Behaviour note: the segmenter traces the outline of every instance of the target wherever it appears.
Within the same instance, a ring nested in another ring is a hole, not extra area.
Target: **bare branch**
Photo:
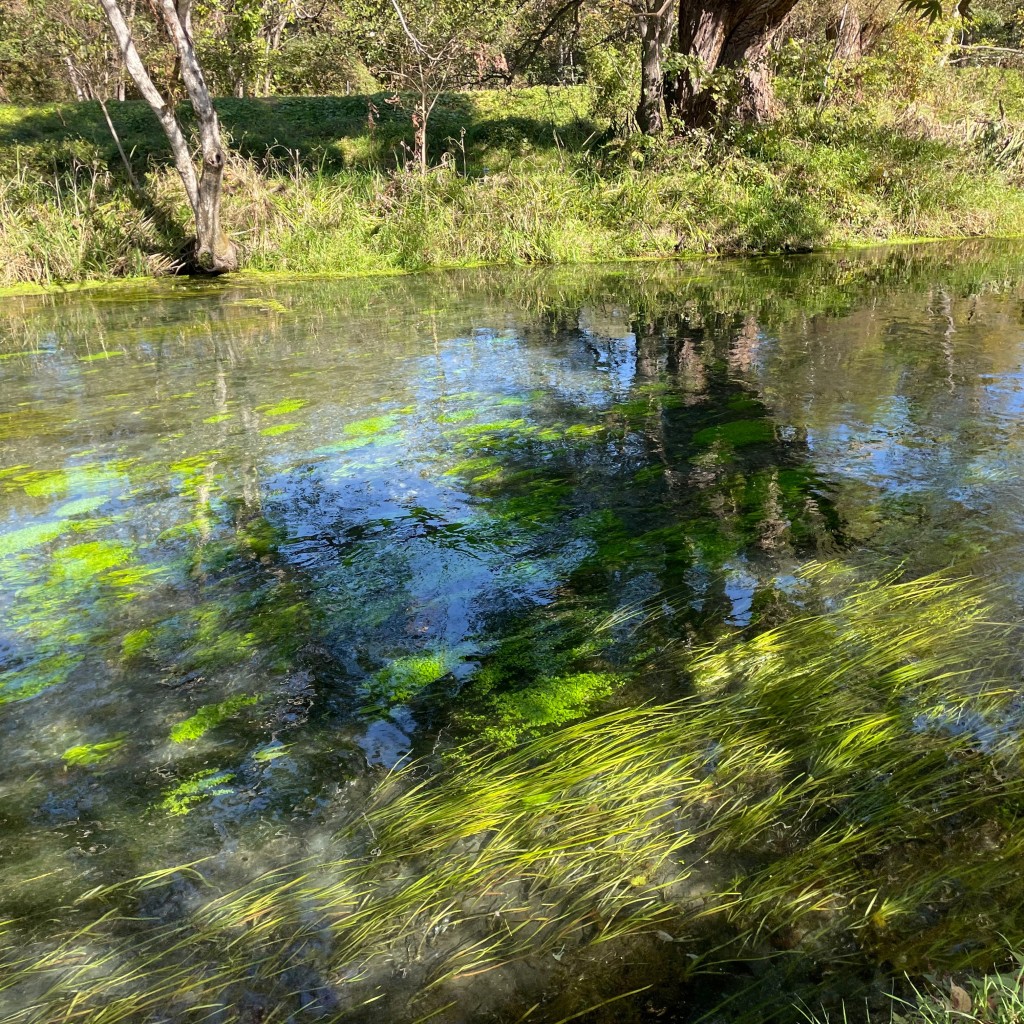
[[[409,27],[397,0],[391,0],[391,4],[395,10],[404,33],[411,42],[416,51],[424,55],[430,56],[429,52],[423,44],[413,33]]]
[[[195,214],[199,208],[199,182],[189,151],[189,147],[173,112],[147,71],[138,53],[129,27],[117,0],[100,0],[114,34],[126,68],[139,91],[159,119],[170,144],[175,164],[183,183],[190,204]]]

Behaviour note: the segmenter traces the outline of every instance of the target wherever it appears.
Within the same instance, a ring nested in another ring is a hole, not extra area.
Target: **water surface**
[[[231,880],[327,845],[338,816],[357,807],[371,781],[408,760],[466,742],[506,745],[606,706],[685,695],[690,683],[665,651],[778,622],[809,601],[798,574],[811,560],[838,559],[873,573],[899,566],[911,576],[949,565],[1005,583],[1006,614],[1015,616],[1021,590],[1024,369],[1024,249],[1009,243],[966,243],[758,261],[467,272],[365,281],[171,283],[0,303],[0,885],[6,913],[50,913],[86,889],[211,854]]]

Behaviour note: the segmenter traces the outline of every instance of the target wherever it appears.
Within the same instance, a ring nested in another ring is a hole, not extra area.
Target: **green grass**
[[[696,687],[693,697],[666,705],[624,709],[551,731],[508,751],[462,749],[432,773],[419,763],[391,775],[341,823],[333,846],[305,863],[280,865],[228,892],[201,886],[192,909],[169,922],[139,919],[140,895],[199,875],[193,864],[84,894],[57,922],[0,923],[0,1019],[7,1024],[163,1019],[198,1020],[239,1007],[243,992],[257,993],[269,1019],[285,1019],[298,1005],[287,971],[308,962],[349,1010],[372,1002],[398,974],[409,974],[418,996],[394,1018],[412,1020],[466,992],[477,975],[523,959],[540,962],[640,936],[665,936],[679,944],[678,978],[717,971],[723,962],[784,956],[789,948],[829,965],[892,966],[918,976],[934,968],[989,968],[1000,961],[1024,892],[1024,782],[1013,729],[1004,728],[1017,698],[1010,628],[995,623],[986,593],[970,580],[941,576],[862,583],[834,564],[818,564],[804,574],[831,610],[794,619],[752,638],[734,637],[684,659]],[[182,814],[230,780],[209,768],[167,794],[162,813]]]
[[[431,123],[433,169],[425,177],[399,168],[411,137],[408,116],[380,96],[217,101],[236,152],[226,178],[225,220],[252,271],[361,275],[480,264],[586,262],[723,252],[765,252],[911,238],[1024,234],[1016,121],[985,127],[996,98],[1005,94],[1012,117],[1022,108],[1019,74],[947,71],[928,97],[915,99],[916,120],[907,118],[906,107],[876,97],[829,106],[822,115],[783,88],[788,104],[778,124],[735,133],[725,140],[703,136],[651,143],[612,138],[587,87],[472,92],[443,96]],[[187,239],[187,211],[155,119],[143,103],[115,104],[114,120],[147,190],[144,199],[130,192],[98,106],[79,104],[32,108],[0,106],[0,285],[48,284],[166,273]],[[984,85],[987,109],[975,96]]]
[[[833,1012],[802,1007],[802,1015],[807,1024],[845,1024],[850,1020],[865,1020],[870,1024],[1022,1024],[1024,1020],[1024,955],[1011,949],[997,969],[990,973],[961,975],[956,979],[946,979],[941,983],[935,978],[920,986],[910,983],[908,996],[892,996],[890,1005],[873,1012],[857,1007],[850,1009],[844,1006]]]

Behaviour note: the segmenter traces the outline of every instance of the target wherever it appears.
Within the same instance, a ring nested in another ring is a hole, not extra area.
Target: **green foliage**
[[[413,655],[397,658],[384,668],[376,672],[367,682],[364,689],[364,711],[369,711],[407,702],[419,695],[422,690],[448,676],[465,659],[458,651],[444,650],[422,655]]]
[[[42,545],[60,535],[65,528],[65,524],[59,522],[35,524],[10,530],[0,535],[0,557],[10,556]]]
[[[192,742],[199,739],[226,721],[236,716],[239,711],[259,703],[259,696],[237,695],[215,704],[206,705],[200,708],[191,716],[173,727],[170,733],[171,741],[177,743]]]
[[[217,796],[229,795],[235,791],[229,784],[235,779],[233,773],[211,769],[206,769],[196,773],[177,785],[167,790],[160,803],[160,808],[170,815],[179,816],[187,814],[207,800]]]
[[[364,419],[347,424],[344,428],[344,434],[349,437],[356,438],[372,437],[389,431],[398,421],[398,416],[391,414],[385,414]]]
[[[701,446],[708,446],[716,444],[723,444],[736,448],[771,442],[775,436],[774,426],[771,421],[764,419],[754,420],[748,419],[734,421],[703,429],[694,434],[694,443]]]
[[[494,698],[490,710],[495,720],[483,730],[482,737],[501,746],[510,746],[526,737],[535,735],[547,728],[580,719],[595,710],[601,700],[607,697],[623,684],[623,678],[612,674],[589,672],[550,678],[543,678],[523,689]]]
[[[55,571],[66,579],[76,582],[83,582],[93,577],[104,574],[128,562],[132,556],[129,548],[115,541],[100,540],[70,545],[61,548],[55,553],[54,560]]]
[[[153,644],[156,636],[153,630],[146,628],[141,628],[127,632],[122,639],[121,647],[123,656],[127,659],[139,657],[147,652]]]
[[[248,266],[266,271],[368,273],[484,263],[558,263],[713,252],[775,251],[905,237],[1019,233],[1024,223],[1024,201],[1016,184],[1024,158],[1016,118],[1024,115],[1024,95],[1017,72],[939,66],[934,42],[902,26],[852,73],[833,72],[829,105],[816,109],[827,61],[825,52],[811,70],[803,53],[789,53],[778,80],[786,107],[778,124],[738,131],[728,141],[704,135],[601,145],[607,116],[588,88],[443,95],[434,110],[432,162],[446,161],[427,176],[388,172],[402,146],[412,143],[410,124],[379,96],[220,102],[221,115],[242,156],[230,171],[224,222],[246,245]],[[49,111],[0,107],[0,134],[12,143],[0,152],[13,181],[0,185],[0,281],[9,284],[159,272],[168,265],[153,253],[177,251],[188,222],[156,123],[146,111],[129,102],[111,110],[128,149],[154,154],[146,182],[160,216],[140,211],[119,176],[118,159],[98,110],[88,103]],[[91,148],[93,164],[53,174],[54,152],[68,156],[76,138]],[[999,95],[1011,116],[1005,123],[978,110]],[[913,100],[919,119],[910,125],[900,112]],[[369,128],[370,103],[380,111]]]
[[[108,741],[71,747],[62,754],[63,761],[69,766],[92,766],[105,760],[120,748],[125,742],[124,737],[119,737]]]
[[[984,593],[971,581],[943,576],[858,583],[852,571],[828,562],[811,566],[802,578],[819,591],[827,611],[796,618],[758,635],[728,639],[683,658],[699,692],[666,705],[626,709],[552,731],[511,750],[472,753],[425,779],[419,764],[388,775],[366,809],[345,826],[343,853],[270,869],[252,882],[203,899],[180,917],[121,932],[110,904],[132,907],[139,893],[166,885],[174,869],[81,897],[90,952],[106,970],[55,974],[46,958],[27,957],[17,943],[2,951],[5,983],[15,995],[38,990],[28,1024],[78,1015],[184,1013],[201,987],[204,1011],[229,1004],[257,964],[266,975],[260,996],[283,1014],[294,997],[289,977],[276,981],[317,936],[316,961],[354,1006],[376,994],[372,963],[391,960],[409,940],[443,924],[450,937],[431,954],[428,992],[463,985],[466,975],[520,960],[580,950],[630,935],[663,933],[683,945],[692,969],[720,969],[724,958],[771,958],[793,943],[831,964],[841,958],[870,969],[893,962],[912,971],[990,964],[1001,956],[1022,895],[1024,782],[1014,733],[999,728],[1017,698],[1008,628],[995,624]],[[233,793],[231,773],[207,768],[167,790],[160,805],[170,815],[184,815],[210,797]],[[584,700],[613,680],[597,678],[573,681]],[[706,860],[735,867],[735,874],[701,869]]]
[[[1020,1024],[1024,1019],[1024,954],[1010,947],[1004,962],[996,965],[1001,969],[986,973],[960,974],[956,980],[950,979],[941,983],[933,976],[919,986],[910,981],[911,998],[890,995],[892,1005],[868,1018],[868,1024],[877,1020],[878,1024]],[[836,1013],[804,1011],[803,1018],[809,1024],[844,1024],[849,1018],[845,1006]]]

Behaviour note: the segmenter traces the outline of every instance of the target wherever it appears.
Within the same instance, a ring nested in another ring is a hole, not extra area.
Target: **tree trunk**
[[[680,0],[678,27],[678,50],[697,61],[699,67],[679,73],[668,93],[670,113],[694,127],[705,125],[718,113],[718,101],[709,85],[709,78],[718,69],[734,69],[740,74],[739,92],[733,113],[744,121],[766,121],[774,115],[774,97],[771,74],[767,61],[769,48],[777,31],[796,4],[796,0],[742,0],[733,4],[723,0]]]
[[[160,0],[160,10],[181,62],[181,74],[198,122],[202,156],[202,168],[196,212],[197,241],[196,258],[201,267],[211,273],[221,273],[238,269],[237,249],[220,227],[221,192],[226,159],[219,128],[219,123],[201,67],[196,56],[191,37],[191,0]]]
[[[944,39],[939,63],[944,66],[948,63],[953,47],[954,38],[959,32],[962,36],[964,19],[969,16],[970,0],[956,0],[949,15],[949,23]]]
[[[284,32],[288,22],[289,8],[285,7],[278,10],[275,16],[265,30],[265,57],[266,65],[263,73],[261,87],[261,95],[266,96],[270,95],[273,83],[273,58],[281,46]]]
[[[140,93],[154,111],[169,141],[174,161],[193,212],[196,228],[195,261],[199,268],[211,273],[220,273],[238,269],[237,249],[220,227],[220,197],[225,161],[218,120],[192,45],[190,17],[191,0],[160,0],[158,8],[175,48],[185,86],[189,94],[199,126],[202,156],[202,174],[197,175],[188,144],[175,114],[154,83],[140,57],[118,0],[100,0],[121,51],[125,66]]]
[[[674,0],[647,0],[639,14],[639,29],[641,45],[641,92],[636,117],[638,128],[645,134],[651,135],[659,133],[663,129],[664,77],[662,61],[665,51],[671,43],[671,36],[674,25]]]
[[[847,0],[836,19],[826,27],[826,38],[834,42],[833,59],[844,61],[861,59],[863,52],[862,21],[854,2]]]
[[[75,91],[76,98],[80,103],[91,98],[89,91],[88,86],[83,77],[74,63],[70,55],[65,54],[64,59],[65,65],[67,69],[69,79]]]

